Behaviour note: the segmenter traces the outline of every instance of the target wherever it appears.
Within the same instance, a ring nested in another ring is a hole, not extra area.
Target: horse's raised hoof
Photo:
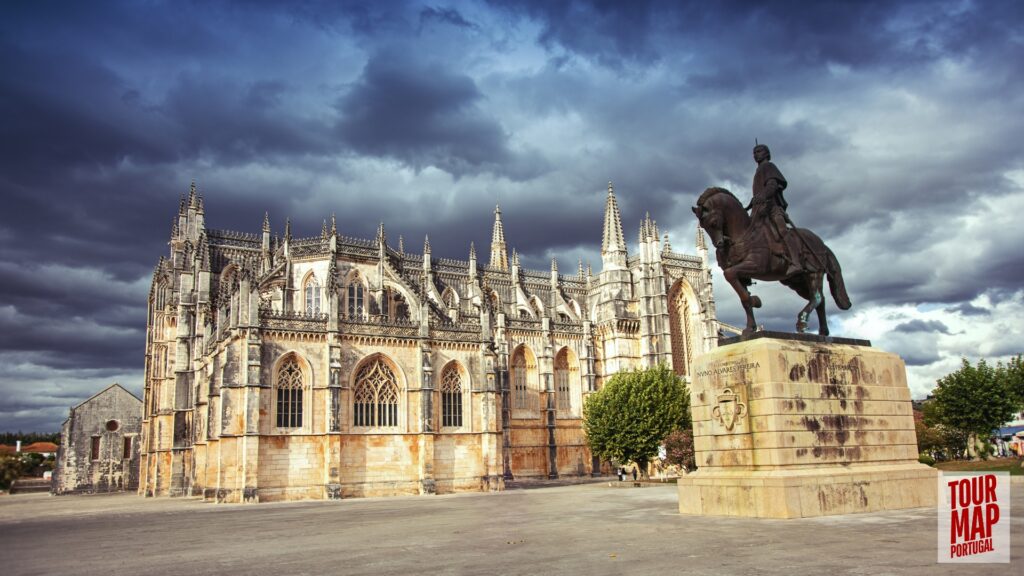
[[[751,306],[754,308],[759,308],[762,306],[762,302],[760,298],[756,295],[752,295],[751,298]]]
[[[801,334],[805,333],[808,326],[807,322],[802,321],[798,321],[796,325],[796,331]]]

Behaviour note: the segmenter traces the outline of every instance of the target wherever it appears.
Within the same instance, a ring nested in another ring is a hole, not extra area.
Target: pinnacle
[[[507,253],[505,238],[501,216],[500,205],[497,204],[494,212],[495,216],[492,233],[489,265],[500,270],[508,270],[509,263]]]
[[[425,235],[424,246],[424,254],[427,254],[431,252],[431,248],[428,235]]]
[[[606,204],[604,223],[602,239],[602,254],[618,253],[624,256],[626,253],[626,245],[622,229],[621,217],[611,182],[609,182],[608,193]]]

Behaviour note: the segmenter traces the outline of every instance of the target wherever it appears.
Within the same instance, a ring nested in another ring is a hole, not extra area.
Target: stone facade
[[[338,235],[333,217],[316,238],[293,238],[287,223],[282,237],[274,237],[266,217],[260,235],[207,229],[203,201],[193,188],[174,219],[169,256],[156,266],[150,295],[146,350],[145,407],[140,492],[147,495],[200,495],[220,501],[259,501],[503,489],[505,480],[592,474],[599,466],[585,445],[581,419],[584,399],[616,371],[666,362],[685,377],[693,360],[716,345],[718,332],[706,249],[699,235],[697,257],[674,253],[649,216],[640,224],[639,255],[628,255],[615,194],[609,183],[602,248],[602,269],[596,276],[580,264],[575,274],[560,274],[554,260],[550,271],[523,270],[514,249],[509,257],[500,209],[495,210],[489,264],[480,263],[471,242],[467,261],[432,257],[428,239],[421,253],[406,252],[403,239],[390,245],[382,223],[372,241]]]
[[[863,341],[837,342],[833,339],[807,335],[771,335],[759,333],[749,340],[725,345],[697,360],[692,388],[692,405],[697,472],[679,479],[680,513],[687,514],[792,518],[930,506],[935,506],[937,470],[917,462],[917,443],[904,362],[896,355],[875,349]]]
[[[53,494],[135,491],[139,486],[139,436],[142,425],[142,402],[118,384],[114,384],[70,410],[69,418],[62,424],[60,445],[52,481]]]

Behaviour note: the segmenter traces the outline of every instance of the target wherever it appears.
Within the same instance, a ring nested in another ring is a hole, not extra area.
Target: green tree
[[[1024,410],[1024,360],[1021,355],[1019,354],[1011,359],[1005,366],[1001,363],[997,364],[996,372],[998,377],[1011,395],[1016,403],[1016,410]]]
[[[647,462],[658,453],[658,448],[672,430],[690,428],[689,392],[684,382],[664,364],[648,369],[616,373],[601,390],[589,396],[584,407],[584,428],[588,444],[595,455],[607,460],[614,460],[621,463],[636,462],[641,470],[646,470]]]
[[[963,359],[961,368],[939,380],[933,394],[934,416],[942,425],[958,432],[963,441],[962,447],[966,453],[970,436],[987,439],[993,430],[999,427],[1013,415],[1016,402],[1005,384],[1005,380],[999,377],[998,370],[990,366],[982,359],[975,367],[967,359]]]

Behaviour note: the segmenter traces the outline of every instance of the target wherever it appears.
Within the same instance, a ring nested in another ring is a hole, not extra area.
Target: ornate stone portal
[[[897,355],[873,349],[867,341],[804,335],[761,332],[733,339],[695,361],[691,390],[696,456],[699,470],[679,479],[679,507],[682,514],[783,518],[794,518],[930,506],[935,504],[937,471],[917,462],[917,444],[904,363]]]

